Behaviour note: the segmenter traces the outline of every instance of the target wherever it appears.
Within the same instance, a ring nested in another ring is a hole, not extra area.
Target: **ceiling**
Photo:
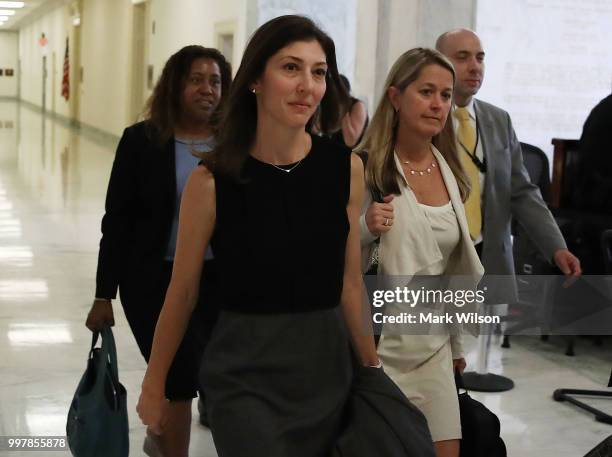
[[[0,8],[1,9],[13,9],[16,13],[8,19],[3,25],[0,25],[0,31],[17,31],[19,28],[19,23],[42,8],[42,7],[49,6],[57,2],[54,0],[22,0],[25,4],[23,8]]]

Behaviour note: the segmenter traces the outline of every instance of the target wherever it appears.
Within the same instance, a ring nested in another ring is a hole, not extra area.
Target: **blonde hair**
[[[396,167],[394,159],[394,150],[398,124],[398,115],[392,105],[388,95],[389,87],[395,87],[399,92],[403,92],[408,85],[417,80],[424,68],[429,65],[438,65],[449,70],[455,82],[455,73],[453,65],[446,57],[436,50],[425,48],[415,48],[406,52],[399,57],[392,67],[385,82],[383,94],[362,141],[356,148],[356,152],[365,152],[368,156],[366,171],[366,183],[374,195],[400,194],[401,190],[398,185],[398,181],[407,186]],[[432,143],[442,154],[452,171],[457,181],[461,197],[464,202],[467,198],[471,188],[469,179],[464,170],[458,155],[452,120],[449,116],[444,127],[440,133],[432,138]]]

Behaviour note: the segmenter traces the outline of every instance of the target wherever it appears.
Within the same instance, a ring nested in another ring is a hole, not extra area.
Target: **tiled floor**
[[[99,227],[115,144],[80,132],[13,101],[0,101],[0,280],[0,435],[64,435],[67,408],[84,367],[90,341],[90,334],[83,324],[93,296]],[[496,343],[490,358],[490,370],[512,377],[517,385],[514,390],[499,394],[472,394],[500,416],[503,435],[511,457],[579,457],[612,432],[612,426],[595,422],[590,416],[567,405],[556,403],[550,397],[556,387],[601,388],[606,382],[612,362],[612,343],[609,339],[602,347],[595,347],[588,341],[579,341],[575,358],[564,357],[561,338],[545,344],[534,337],[515,337],[511,349],[502,351]],[[120,377],[128,392],[130,419],[131,456],[140,456],[144,430],[134,410],[144,369],[144,364],[117,302],[115,336],[119,351]],[[216,456],[210,433],[197,424],[195,413],[192,429],[191,456]],[[612,401],[592,400],[611,414]],[[0,452],[0,456],[32,456],[31,452]],[[474,363],[474,351],[467,360]],[[43,455],[67,455],[48,452]]]

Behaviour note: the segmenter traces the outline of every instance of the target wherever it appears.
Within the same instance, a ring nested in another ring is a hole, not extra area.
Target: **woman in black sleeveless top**
[[[382,374],[371,333],[365,332],[362,321],[359,216],[364,190],[362,161],[330,140],[307,133],[315,122],[327,134],[339,120],[338,104],[345,95],[339,83],[333,41],[304,16],[283,16],[265,23],[251,38],[231,89],[213,157],[192,174],[183,195],[177,252],[171,283],[156,330],[152,354],[143,383],[138,408],[141,419],[154,430],[161,431],[165,418],[162,388],[168,367],[197,297],[197,286],[202,270],[203,252],[211,241],[218,267],[221,314],[205,354],[201,374],[206,390],[209,422],[219,457],[316,457],[329,455],[339,434],[353,378],[349,345],[350,339],[359,364]]]
[[[343,107],[343,112],[341,123],[338,129],[330,136],[333,140],[352,149],[356,147],[361,141],[368,126],[369,120],[366,106],[364,102],[356,98],[351,95],[348,100],[348,104]],[[350,95],[351,88],[349,80],[344,75],[340,75],[341,81],[347,91]]]

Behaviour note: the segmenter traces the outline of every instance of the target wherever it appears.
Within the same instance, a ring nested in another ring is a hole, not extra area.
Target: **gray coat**
[[[511,219],[516,218],[523,226],[533,242],[547,259],[552,262],[555,251],[566,247],[563,237],[537,186],[531,183],[523,162],[521,148],[507,112],[491,104],[474,99],[483,150],[487,165],[484,187],[483,220],[483,246],[481,259],[486,275],[514,275],[514,263],[511,240]],[[488,299],[493,303],[505,303],[517,301],[517,294],[515,281],[501,281],[509,287],[489,287]],[[491,278],[496,283],[496,278]]]

